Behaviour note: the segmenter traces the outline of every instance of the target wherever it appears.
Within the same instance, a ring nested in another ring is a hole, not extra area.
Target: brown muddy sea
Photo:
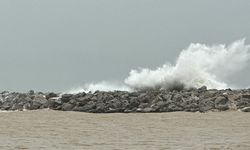
[[[178,149],[209,149],[216,150],[225,149],[250,150],[250,113],[246,113],[234,111],[222,112],[197,113],[179,112],[168,113],[136,114],[95,114],[76,112],[67,112],[47,110],[38,110],[36,111],[12,112],[0,112],[0,149],[7,150],[22,150],[26,149],[31,150],[37,149],[52,150],[56,149],[61,150],[133,150],[155,150]]]

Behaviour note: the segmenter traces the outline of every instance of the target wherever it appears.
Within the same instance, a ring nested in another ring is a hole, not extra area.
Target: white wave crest
[[[247,66],[250,59],[250,46],[245,44],[245,39],[241,40],[238,40],[227,46],[223,44],[216,45],[210,46],[203,44],[195,43],[197,44],[191,44],[187,49],[183,49],[176,61],[175,66],[167,63],[155,69],[144,68],[136,70],[131,70],[128,77],[125,79],[123,84],[117,84],[110,82],[105,81],[97,83],[86,84],[83,88],[73,89],[68,93],[75,93],[92,91],[92,92],[97,90],[104,91],[112,91],[116,90],[127,91],[142,89],[153,88],[162,88],[166,89],[177,86],[183,86],[183,88],[192,88],[190,87],[198,88],[205,85],[210,89],[213,88],[219,89],[230,88],[234,88],[229,84],[225,82],[230,80],[238,73]]]
[[[229,45],[230,46],[220,45],[209,46],[202,44],[191,44],[187,49],[182,51],[179,56],[177,60],[175,65],[165,64],[163,66],[153,70],[146,68],[138,70],[131,70],[129,77],[125,79],[125,83],[130,87],[135,89],[152,88],[158,87],[163,88],[168,88],[169,85],[173,85],[175,81],[181,83],[187,88],[194,87],[198,88],[204,85],[210,88],[215,88],[219,89],[228,88],[228,84],[224,82],[226,79],[230,79],[235,74],[240,72],[247,64],[250,58],[249,50],[250,46],[244,44],[245,40],[236,41]]]

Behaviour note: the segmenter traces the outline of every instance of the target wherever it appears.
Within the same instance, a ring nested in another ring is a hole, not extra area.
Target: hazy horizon
[[[174,64],[180,53],[183,49],[187,49],[191,43],[200,43],[209,45],[222,44],[229,44],[237,40],[246,38],[245,44],[250,45],[250,1],[244,0],[232,1],[234,0],[225,0],[217,1],[213,0],[207,1],[192,0],[188,1],[142,0],[135,1],[131,0],[109,0],[105,1],[97,0],[26,0],[21,1],[15,0],[2,0],[0,3],[0,28],[1,32],[0,37],[0,65],[1,69],[0,82],[0,91],[6,90],[17,91],[27,91],[31,89],[38,91],[64,91],[75,87],[79,87],[87,83],[105,81],[110,81],[123,82],[129,75],[130,69],[147,68],[154,69],[167,62]],[[248,78],[250,74],[250,66],[249,62],[244,69],[227,82],[236,82],[243,87],[250,85]]]

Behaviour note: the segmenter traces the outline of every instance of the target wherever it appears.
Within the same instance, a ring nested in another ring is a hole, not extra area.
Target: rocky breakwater
[[[40,92],[36,93],[33,90],[27,93],[5,92],[0,93],[0,110],[32,110],[48,108],[55,110],[68,111],[75,111],[97,113],[122,113],[141,112],[145,113],[154,112],[171,112],[175,111],[200,112],[215,111],[238,110],[246,112],[250,112],[250,89],[240,90],[233,90],[229,89],[223,90],[219,90],[213,89],[209,90],[205,87],[197,89],[175,91],[177,90],[149,90],[133,92],[120,91],[108,92],[97,91],[93,93],[66,94],[54,93],[44,93]]]

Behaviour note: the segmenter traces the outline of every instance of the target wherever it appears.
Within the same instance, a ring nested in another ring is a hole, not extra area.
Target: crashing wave
[[[144,68],[130,71],[129,76],[125,79],[124,84],[120,85],[108,82],[92,83],[87,85],[80,89],[71,91],[73,93],[84,91],[97,91],[95,90],[107,91],[122,90],[129,91],[134,90],[153,89],[157,88],[158,89],[191,88],[197,88],[205,85],[209,88],[223,89],[231,87],[232,88],[230,84],[225,82],[233,78],[239,72],[246,67],[250,59],[250,45],[245,45],[245,39],[241,40],[238,40],[227,46],[223,44],[209,46],[204,44],[198,44],[200,43],[192,44],[186,49],[182,50],[174,65],[167,63],[155,69]]]

